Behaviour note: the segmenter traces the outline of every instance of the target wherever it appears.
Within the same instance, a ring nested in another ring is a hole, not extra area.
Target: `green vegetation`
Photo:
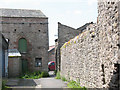
[[[49,76],[48,72],[44,72],[46,71],[42,72],[38,71],[39,72],[34,72],[32,73],[28,72],[23,74],[23,75],[20,76],[20,78],[25,79],[38,79],[44,77],[49,77]]]
[[[2,83],[2,90],[6,90],[8,88],[10,88],[4,84],[6,84],[6,81],[3,80]]]
[[[54,72],[55,76],[57,74],[57,70],[55,70]]]
[[[56,78],[57,79],[61,79],[60,72],[57,72],[55,79]]]
[[[49,76],[48,72],[42,72],[41,75],[41,77],[49,77]]]
[[[71,81],[67,84],[68,88],[80,88],[80,90],[88,90],[84,87],[82,87],[81,88],[80,83],[78,83],[72,80],[73,81]]]
[[[61,81],[66,81],[68,80],[64,77],[60,78],[63,80]]]
[[[78,82],[71,80],[73,81],[69,81],[64,77],[62,77],[60,76],[60,72],[57,72],[56,75],[55,79],[56,78],[57,79],[61,79],[62,81],[66,81],[70,82],[67,84],[68,88],[72,88],[70,89],[75,90],[73,89],[77,90],[75,89],[82,90],[88,90],[84,87],[81,87],[80,84],[79,82],[78,84],[79,80],[78,81]]]
[[[56,75],[56,77],[54,78],[58,79],[62,79],[62,81],[66,81],[68,80],[64,77],[61,77],[60,74],[60,72],[57,72]]]

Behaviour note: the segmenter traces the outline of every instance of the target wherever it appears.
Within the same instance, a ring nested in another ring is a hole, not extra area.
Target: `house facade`
[[[48,37],[48,17],[47,17],[39,10],[34,10],[16,9],[0,9],[2,13],[1,17],[2,19],[2,32],[5,37],[5,38],[9,39],[9,49],[18,49],[21,55],[22,65],[22,70],[23,72],[30,71],[48,71],[48,65],[47,67],[48,59],[48,50],[49,46]],[[24,71],[25,70],[27,71]]]

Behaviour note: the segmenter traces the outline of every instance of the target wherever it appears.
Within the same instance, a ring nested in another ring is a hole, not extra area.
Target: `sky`
[[[31,9],[40,10],[48,17],[49,33],[49,46],[53,45],[55,44],[54,40],[57,38],[58,32],[58,22],[59,22],[63,24],[74,28],[78,28],[87,23],[92,22],[96,23],[97,21],[97,11],[98,13],[97,6],[97,0],[0,0],[0,8],[4,8],[19,9]]]

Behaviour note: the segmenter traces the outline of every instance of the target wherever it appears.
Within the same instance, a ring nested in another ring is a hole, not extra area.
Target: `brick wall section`
[[[116,67],[118,63],[118,56],[119,46],[118,48],[119,41],[118,43],[119,37],[119,31],[118,26],[120,21],[118,19],[118,2],[111,1],[107,2],[104,2],[98,1],[98,23],[91,25],[89,25],[85,31],[81,34],[77,36],[73,39],[63,45],[61,49],[61,75],[65,77],[70,80],[72,80],[79,81],[81,86],[84,86],[88,88],[101,88],[105,87],[118,88],[118,73],[117,71],[118,67]]]
[[[55,61],[55,48],[53,49],[52,50],[48,52],[48,57],[49,55],[48,59],[49,57],[49,63],[51,61]]]

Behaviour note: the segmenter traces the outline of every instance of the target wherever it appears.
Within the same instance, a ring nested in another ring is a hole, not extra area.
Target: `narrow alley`
[[[50,77],[37,79],[9,79],[7,83],[5,84],[14,90],[17,90],[22,88],[25,89],[29,89],[27,88],[34,90],[42,88],[63,88],[67,87],[67,82],[63,82],[63,81],[59,79],[55,79],[54,71],[50,71],[49,73]]]

